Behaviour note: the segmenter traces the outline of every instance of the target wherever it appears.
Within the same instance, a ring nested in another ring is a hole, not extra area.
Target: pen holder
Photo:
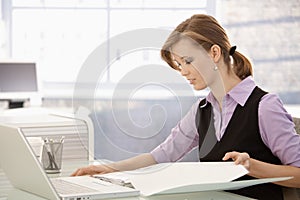
[[[42,156],[41,162],[42,162],[43,167],[47,174],[48,173],[60,173],[61,171],[62,162],[62,158],[63,142],[61,141],[45,141],[43,145]]]

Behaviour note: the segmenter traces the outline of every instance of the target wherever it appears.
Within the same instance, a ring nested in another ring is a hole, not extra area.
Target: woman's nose
[[[182,66],[181,68],[181,72],[180,70],[182,76],[185,76],[189,74],[189,72],[187,68],[188,67]]]

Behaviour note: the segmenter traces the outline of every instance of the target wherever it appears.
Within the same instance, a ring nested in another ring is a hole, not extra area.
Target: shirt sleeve
[[[157,163],[170,162],[174,162],[180,159],[198,145],[198,141],[199,139],[195,122],[195,118],[199,103],[199,101],[192,106],[189,112],[185,115],[171,131],[170,135],[166,139],[166,140],[154,149],[151,153]]]
[[[282,164],[295,166],[300,168],[300,137],[295,130],[295,126],[293,122],[292,117],[285,109],[281,101],[277,95],[273,94],[266,94],[261,100],[259,106],[258,112],[259,118],[259,126],[262,139],[265,144],[272,152],[276,156],[281,160]]]

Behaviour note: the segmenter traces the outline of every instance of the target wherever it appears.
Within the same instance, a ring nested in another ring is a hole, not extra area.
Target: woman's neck
[[[241,82],[241,80],[239,77],[232,73],[227,73],[229,72],[224,73],[220,72],[219,78],[215,79],[215,80],[210,86],[211,91],[214,96],[219,104],[220,110],[222,109],[222,104],[224,96],[233,88]]]

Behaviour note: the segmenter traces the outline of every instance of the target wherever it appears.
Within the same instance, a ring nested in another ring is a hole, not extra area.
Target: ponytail
[[[233,66],[234,71],[237,76],[242,80],[249,76],[252,76],[253,74],[252,66],[249,60],[242,54],[237,51],[235,51],[232,56],[234,61]]]

